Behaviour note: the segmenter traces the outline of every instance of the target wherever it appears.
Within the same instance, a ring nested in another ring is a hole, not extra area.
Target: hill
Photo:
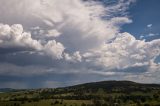
[[[80,106],[160,106],[160,85],[158,84],[144,84],[128,81],[100,81],[102,82],[97,82],[81,84],[67,87],[59,88],[52,88],[40,89],[18,90],[15,92],[11,92],[1,93],[0,96],[0,102],[1,106],[10,106],[14,105],[14,103],[18,104],[18,106],[44,106],[45,103],[45,106]]]
[[[122,93],[122,91],[126,92],[126,90],[130,91],[130,93],[133,89],[133,91],[137,90],[137,91],[141,90],[150,89],[158,89],[160,88],[160,84],[146,84],[138,83],[130,81],[102,81],[100,82],[95,82],[83,84],[73,86],[69,87],[65,87],[68,89],[82,89],[83,87],[83,90],[91,89],[94,90],[92,89],[97,89],[101,88],[107,91],[109,91],[109,92],[114,90],[115,89],[119,89]]]
[[[14,92],[15,90],[16,89],[6,88],[0,88],[0,92]]]

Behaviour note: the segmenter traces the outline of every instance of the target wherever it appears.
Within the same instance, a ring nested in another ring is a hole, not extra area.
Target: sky
[[[160,6],[160,0],[33,0],[0,0],[0,88],[15,88],[19,89],[24,88],[50,88],[61,87],[84,83],[91,82],[109,80],[128,80],[143,83],[160,83],[160,12],[159,14]]]

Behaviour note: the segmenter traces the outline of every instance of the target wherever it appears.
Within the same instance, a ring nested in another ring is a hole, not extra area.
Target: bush
[[[86,106],[86,104],[82,103],[81,106]]]

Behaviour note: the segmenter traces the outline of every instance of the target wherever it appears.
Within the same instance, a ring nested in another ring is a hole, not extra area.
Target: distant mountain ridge
[[[0,88],[0,92],[11,92],[15,91],[15,89],[9,88]]]

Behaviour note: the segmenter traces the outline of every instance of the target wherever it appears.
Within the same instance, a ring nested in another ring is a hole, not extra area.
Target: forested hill
[[[95,82],[82,84],[77,85],[68,87],[66,88],[82,88],[80,87],[88,88],[99,88],[110,89],[123,87],[127,89],[130,88],[135,87],[135,88],[139,87],[143,87],[150,88],[155,87],[159,88],[160,86],[160,84],[150,84],[138,83],[130,81],[103,81],[99,82]]]
[[[138,83],[130,81],[102,81],[100,82],[96,82],[81,84],[73,86],[66,87],[62,88],[60,88],[62,91],[69,92],[79,91],[88,92],[89,89],[89,91],[94,93],[95,92],[99,89],[103,89],[106,92],[119,92],[123,93],[127,92],[126,93],[130,92],[134,91],[132,92],[138,91],[147,92],[154,89],[160,89],[160,84],[148,84]]]

